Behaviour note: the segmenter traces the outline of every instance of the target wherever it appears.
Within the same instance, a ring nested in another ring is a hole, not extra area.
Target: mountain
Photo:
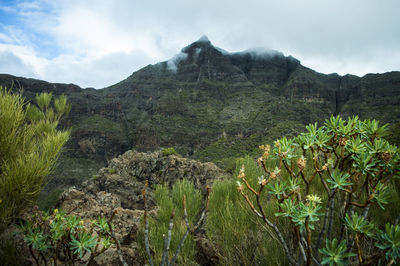
[[[120,82],[107,88],[97,90],[90,88],[84,89],[72,84],[55,84],[7,75],[0,75],[0,85],[23,89],[23,94],[31,100],[37,92],[44,91],[51,92],[55,95],[66,94],[72,107],[69,117],[63,122],[64,126],[72,127],[72,137],[54,175],[61,177],[52,186],[64,186],[79,183],[82,176],[86,177],[118,155],[130,149],[149,151],[173,146],[181,155],[204,161],[211,161],[229,168],[237,157],[250,153],[256,153],[258,145],[271,142],[278,137],[297,134],[304,129],[304,125],[317,121],[321,122],[331,115],[340,114],[344,116],[358,115],[363,119],[368,118],[391,124],[392,133],[389,139],[399,145],[400,119],[400,72],[390,72],[382,74],[368,74],[362,77],[352,75],[322,74],[301,65],[300,61],[277,51],[258,48],[236,53],[229,53],[213,45],[205,36],[185,47],[175,56],[168,61],[146,66]]]

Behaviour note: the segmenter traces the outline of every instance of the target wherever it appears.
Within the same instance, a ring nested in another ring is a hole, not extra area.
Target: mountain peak
[[[194,62],[205,61],[205,57],[211,57],[217,53],[221,53],[213,46],[206,35],[202,35],[198,40],[183,48],[180,53],[176,55],[167,61],[167,66],[169,70],[176,72],[179,66],[183,61],[190,64]]]
[[[292,60],[285,57],[283,53],[274,50],[259,47],[250,49],[244,51],[231,53],[214,46],[209,40],[207,36],[203,35],[198,40],[183,48],[180,53],[171,58],[166,62],[167,69],[176,73],[179,69],[181,74],[186,73],[193,72],[193,67],[198,67],[201,74],[204,66],[210,79],[213,73],[220,78],[223,76],[233,76],[238,73],[238,67],[246,76],[251,72],[253,77],[257,71],[259,76],[267,76],[264,80],[270,80],[271,78],[265,73],[269,72],[284,72],[290,69],[290,71],[297,67],[301,63],[297,60]],[[198,80],[199,75],[195,76]],[[281,80],[280,77],[276,79]]]
[[[202,35],[196,42],[210,42],[210,41],[206,35]]]
[[[189,53],[196,52],[197,54],[199,53],[201,49],[209,50],[210,49],[215,49],[215,48],[206,35],[203,35],[196,41],[185,47],[181,50],[181,52],[191,54]]]

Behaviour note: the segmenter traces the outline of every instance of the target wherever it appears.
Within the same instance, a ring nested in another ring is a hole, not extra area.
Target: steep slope
[[[72,104],[71,114],[62,124],[72,127],[72,137],[56,174],[63,177],[57,184],[68,185],[78,182],[75,177],[88,175],[117,155],[129,149],[143,151],[156,150],[162,147],[174,147],[180,154],[204,161],[211,161],[227,166],[232,164],[233,158],[255,151],[259,144],[269,142],[283,135],[294,135],[304,128],[305,124],[323,120],[333,114],[358,115],[362,118],[376,118],[385,123],[390,122],[394,129],[400,130],[400,71],[381,74],[369,74],[361,78],[353,75],[340,76],[336,74],[324,75],[303,66],[294,58],[273,50],[253,49],[237,53],[229,53],[214,46],[207,38],[203,38],[183,48],[179,54],[167,61],[144,67],[119,83],[101,90],[83,89],[71,84],[52,84],[47,82],[4,75],[0,75],[0,85],[17,88],[22,87],[26,96],[31,100],[38,91],[51,91],[54,95],[66,94]],[[395,132],[390,138],[394,141],[399,141],[398,136]]]

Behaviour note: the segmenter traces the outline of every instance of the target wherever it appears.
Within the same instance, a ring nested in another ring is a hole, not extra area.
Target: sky
[[[322,73],[352,74],[362,76],[368,73],[382,73],[400,69],[400,0],[262,0],[204,0],[200,1],[182,0],[12,0],[0,0],[0,72],[20,76],[45,80],[50,82],[73,83],[83,87],[103,88],[119,82],[144,66],[167,60],[179,53],[182,48],[206,35],[213,44],[230,52],[236,52],[258,47],[277,50],[300,60],[303,65]]]

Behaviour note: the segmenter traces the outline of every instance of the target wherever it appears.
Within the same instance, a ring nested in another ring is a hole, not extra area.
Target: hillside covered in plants
[[[36,208],[23,210],[16,217],[20,224],[11,223],[6,231],[0,231],[0,253],[3,257],[5,265],[18,264],[46,265],[50,264],[101,265],[343,265],[392,265],[400,260],[399,191],[400,157],[399,148],[382,138],[388,131],[375,120],[361,120],[356,116],[345,120],[338,116],[332,116],[319,127],[316,123],[308,125],[304,132],[294,137],[282,137],[273,143],[259,146],[257,160],[249,156],[236,160],[232,176],[211,163],[203,163],[177,155],[172,148],[154,152],[129,151],[111,160],[108,166],[81,184],[80,188],[71,187],[63,192],[50,212],[41,212]],[[4,236],[13,237],[12,241],[4,242]],[[1,197],[9,202],[7,195],[3,193]]]
[[[391,142],[399,144],[400,120],[400,72],[390,72],[383,74],[370,74],[360,77],[349,75],[341,76],[336,74],[324,75],[304,66],[296,59],[273,50],[253,49],[235,53],[230,53],[212,45],[208,38],[204,37],[184,48],[174,57],[168,61],[146,66],[117,84],[103,89],[81,88],[72,84],[53,84],[42,81],[0,74],[0,85],[17,91],[22,90],[23,95],[31,100],[40,92],[50,92],[57,96],[65,93],[72,108],[68,116],[61,121],[62,127],[71,128],[71,137],[60,159],[52,181],[47,190],[58,194],[63,188],[80,183],[82,179],[94,174],[116,156],[128,150],[149,151],[172,147],[181,155],[205,162],[213,162],[224,168],[232,171],[235,159],[248,154],[256,154],[256,147],[264,143],[270,143],[283,135],[293,136],[303,131],[305,125],[339,114],[345,117],[357,115],[362,119],[377,119],[383,123],[390,123],[390,132],[388,138]]]

